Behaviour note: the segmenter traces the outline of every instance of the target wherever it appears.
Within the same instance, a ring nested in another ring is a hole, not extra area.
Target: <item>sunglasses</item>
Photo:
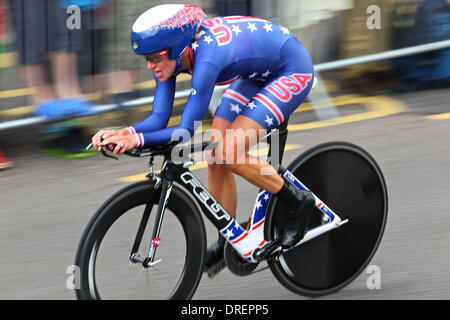
[[[153,63],[157,63],[162,61],[163,59],[164,61],[164,56],[166,56],[168,52],[168,50],[163,50],[161,51],[145,55],[145,59]]]

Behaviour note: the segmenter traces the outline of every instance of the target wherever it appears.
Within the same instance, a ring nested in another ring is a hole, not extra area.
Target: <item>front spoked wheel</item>
[[[374,255],[380,243],[384,231],[387,218],[388,200],[387,187],[382,173],[376,162],[366,151],[355,145],[344,142],[329,142],[309,149],[294,160],[287,168],[293,174],[343,220],[347,219],[350,221],[339,228],[324,234],[281,255],[278,261],[269,261],[271,270],[280,283],[295,293],[308,296],[319,296],[336,292],[354,280],[366,267]],[[270,207],[267,216],[266,239],[271,240],[279,236],[284,225],[284,205],[275,198]],[[308,229],[311,229],[323,223],[321,212],[316,208]]]
[[[93,217],[86,228],[79,245],[74,265],[79,266],[79,279],[76,279],[76,294],[78,299],[190,299],[195,292],[201,278],[206,240],[204,225],[197,206],[193,200],[183,191],[181,186],[174,184],[162,221],[159,239],[159,245],[156,249],[154,265],[144,268],[142,263],[129,257],[133,251],[141,257],[146,257],[152,242],[152,233],[161,190],[154,190],[151,182],[143,181],[132,185],[120,191],[106,201]]]

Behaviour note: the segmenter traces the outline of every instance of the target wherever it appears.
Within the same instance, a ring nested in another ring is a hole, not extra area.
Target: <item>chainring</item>
[[[248,261],[241,257],[241,255],[232,247],[230,243],[226,242],[224,249],[224,260],[227,266],[231,272],[239,276],[244,276],[249,275],[254,272],[258,265],[258,263],[253,263]],[[240,223],[241,227],[245,229],[249,223],[249,221]]]
[[[241,257],[239,253],[232,247],[230,243],[226,242],[224,249],[224,260],[229,270],[233,273],[239,276],[244,276],[252,274],[258,265],[258,263],[254,263],[247,261]]]

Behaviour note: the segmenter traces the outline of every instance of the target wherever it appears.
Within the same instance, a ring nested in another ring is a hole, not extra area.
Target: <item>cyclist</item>
[[[201,121],[207,110],[215,85],[230,84],[219,103],[211,127],[222,134],[214,134],[211,139],[219,142],[218,146],[207,155],[208,165],[208,180],[210,192],[230,215],[236,216],[237,194],[234,173],[260,188],[279,196],[286,207],[286,226],[281,235],[281,247],[290,249],[303,238],[314,203],[314,198],[309,191],[298,190],[283,179],[269,163],[248,154],[249,149],[256,143],[246,135],[236,134],[230,139],[224,139],[227,129],[235,130],[230,132],[255,132],[258,140],[265,136],[261,134],[276,128],[304,101],[312,86],[314,74],[312,61],[305,48],[287,29],[260,18],[243,16],[217,17],[207,20],[203,11],[198,6],[169,4],[153,7],[139,16],[132,27],[131,42],[136,54],[145,56],[148,70],[153,71],[156,84],[153,112],[149,117],[136,125],[118,130],[102,130],[92,137],[93,147],[100,149],[111,143],[117,144],[113,152],[119,154],[134,147],[161,145],[171,141],[177,129],[186,129],[192,137],[195,131],[194,122]],[[192,73],[192,90],[183,112],[180,126],[166,128],[173,105],[176,77],[181,72]],[[219,263],[223,257],[224,238],[219,233],[219,240],[208,249],[205,263],[206,267]]]

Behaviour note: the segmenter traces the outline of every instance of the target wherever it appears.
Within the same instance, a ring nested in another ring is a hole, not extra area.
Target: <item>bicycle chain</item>
[[[253,274],[258,273],[267,269],[271,267],[268,265],[266,266],[256,270],[255,268],[254,272],[253,270],[251,274]]]
[[[261,268],[253,271],[252,274],[260,272],[265,270],[271,267],[270,266],[268,263],[268,260],[265,260],[267,264],[267,266]],[[278,261],[278,257],[276,257],[275,259],[276,263]],[[273,260],[275,258],[269,258]]]

